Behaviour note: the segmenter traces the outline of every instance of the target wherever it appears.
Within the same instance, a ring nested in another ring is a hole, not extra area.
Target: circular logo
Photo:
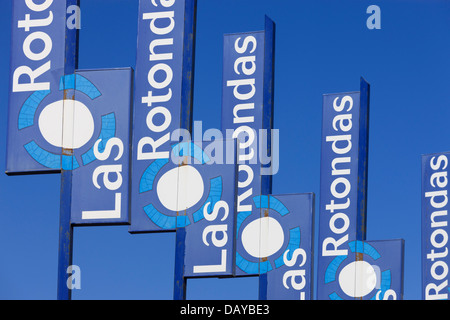
[[[139,193],[149,193],[150,203],[143,208],[146,215],[153,223],[163,230],[167,230],[184,227],[204,219],[204,211],[210,214],[216,203],[221,200],[224,187],[224,180],[222,176],[203,169],[209,166],[210,158],[198,145],[192,142],[176,143],[172,148],[173,159],[184,159],[184,162],[171,161],[167,159],[158,159],[153,161],[144,172],[141,178],[139,186]],[[189,164],[195,161],[195,165]]]
[[[61,76],[58,93],[52,94],[51,90],[43,91],[37,91],[30,95],[20,109],[18,119],[18,130],[32,129],[34,139],[23,146],[27,152],[35,161],[46,168],[72,170],[88,164],[96,160],[93,150],[93,144],[99,139],[103,139],[99,145],[98,150],[103,153],[107,140],[115,136],[116,128],[116,121],[114,113],[102,115],[100,119],[95,119],[92,110],[95,100],[102,95],[98,88],[88,79],[78,74]],[[70,89],[83,94],[77,95],[77,100],[61,99],[61,92]],[[77,155],[72,157],[70,150],[76,151]]]
[[[333,292],[328,296],[333,300],[342,300],[346,298],[359,298],[375,300],[379,294],[385,292],[391,288],[391,273],[390,269],[382,271],[376,264],[376,261],[382,257],[377,250],[367,242],[357,241],[353,241],[348,243],[349,248],[351,252],[356,254],[359,258],[355,260],[355,255],[348,255],[338,256],[333,259],[328,266],[325,273],[325,284],[333,283],[337,283],[342,293]]]
[[[257,209],[252,212],[239,212],[237,218],[237,235],[238,243],[237,247],[236,264],[241,270],[247,274],[263,274],[280,267],[284,265],[283,254],[287,251],[287,258],[291,259],[293,251],[300,247],[301,233],[300,226],[290,219],[291,214],[287,207],[275,196],[255,196],[253,201]]]

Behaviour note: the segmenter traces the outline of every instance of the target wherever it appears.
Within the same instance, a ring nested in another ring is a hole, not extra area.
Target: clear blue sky
[[[316,193],[316,209],[319,200],[322,94],[359,90],[359,79],[362,75],[371,85],[367,240],[405,239],[405,299],[421,299],[420,225],[421,221],[421,154],[450,151],[450,97],[449,93],[450,55],[450,2],[443,0],[339,0],[198,0],[196,72],[194,102],[194,120],[203,121],[203,128],[220,128],[223,33],[263,30],[265,13],[276,22],[275,127],[280,130],[280,170],[274,178],[273,194],[308,192]],[[56,299],[60,175],[8,176],[0,174],[0,299]],[[86,227],[74,229],[74,264],[80,266],[82,274],[81,290],[74,290],[73,299],[172,299],[175,234],[170,233],[130,235],[127,227]],[[80,34],[79,69],[135,66],[138,0],[82,0],[82,28]],[[256,277],[235,279],[189,280],[187,297],[191,299],[257,299],[258,290]],[[4,113],[0,120],[0,168],[5,168],[5,157],[10,45],[11,0],[0,0],[0,99]],[[366,26],[366,9],[371,3],[381,7],[381,30],[369,30]]]

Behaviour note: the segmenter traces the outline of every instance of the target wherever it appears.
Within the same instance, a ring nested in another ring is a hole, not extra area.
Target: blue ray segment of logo
[[[169,159],[157,159],[151,163],[142,176],[140,181],[140,185],[139,192],[142,193],[153,190],[153,184],[155,180],[156,176],[164,165],[166,165],[169,161]]]
[[[157,225],[162,229],[166,230],[169,229],[173,229],[177,227],[185,227],[191,224],[187,216],[168,216],[160,212],[151,204],[150,204],[143,208],[145,212],[150,219]]]
[[[176,222],[177,226],[175,227],[179,228],[182,228],[187,226],[190,225],[190,220],[188,216],[186,215],[180,215],[176,217]]]
[[[240,227],[245,220],[246,218],[250,216],[252,212],[250,211],[242,211],[244,212],[239,212],[237,216],[237,220],[236,235],[238,235]]]
[[[300,247],[301,237],[301,232],[300,227],[297,227],[290,230],[289,231],[290,237],[288,246],[285,252],[288,250],[287,257],[288,260],[292,260],[293,251]],[[284,261],[283,254],[275,260],[275,267],[278,268],[284,265]]]
[[[261,208],[271,209],[277,212],[281,215],[284,216],[289,213],[289,211],[283,203],[274,197],[265,195],[261,195],[263,196],[257,196],[253,198],[256,208],[260,209]]]
[[[18,129],[20,130],[32,126],[34,123],[34,119],[36,111],[41,102],[50,94],[50,90],[44,90],[42,91],[37,91],[30,95],[30,97],[26,100],[21,109],[19,114],[18,123]]]
[[[62,157],[61,166],[63,170],[74,170],[80,167],[80,166],[78,163],[78,162],[74,156],[70,156],[64,155]]]
[[[343,300],[343,298],[342,298],[335,292],[334,292],[330,294],[329,297],[331,300]]]
[[[325,283],[329,283],[335,281],[336,279],[336,274],[338,269],[340,265],[347,257],[346,255],[342,255],[334,258],[328,266],[325,273]]]
[[[25,145],[24,146],[24,147],[34,160],[48,168],[53,169],[60,169],[61,167],[61,155],[57,155],[49,152],[39,147],[35,141],[31,141],[31,142]]]
[[[387,270],[382,272],[381,277],[380,289],[381,291],[380,295],[384,297],[384,293],[391,288],[392,277],[391,276],[391,271],[389,270]],[[369,300],[376,300],[377,294],[376,294]]]
[[[174,154],[180,157],[186,157],[188,156],[198,161],[199,163],[204,164],[210,161],[210,159],[207,155],[202,149],[202,148],[192,142],[183,142],[173,146],[172,151]]]
[[[61,77],[60,83],[59,90],[74,89],[83,93],[87,95],[92,100],[102,95],[100,92],[89,80],[78,74],[72,74]]]
[[[62,168],[65,170],[71,170],[75,169],[79,167],[79,165],[77,161],[74,157],[70,156],[54,154],[43,149],[34,141],[29,142],[31,143],[24,145],[24,147],[34,160],[46,167],[52,169],[58,169]]]
[[[248,260],[244,258],[238,253],[236,253],[236,264],[240,269],[249,274],[264,274],[272,270],[274,270],[273,269],[269,261],[253,262]]]
[[[107,141],[111,138],[115,136],[116,132],[116,118],[114,112],[106,115],[102,116],[102,122],[101,131],[99,136],[97,140],[99,139],[103,140],[99,143],[98,150],[99,152],[103,152],[105,148]],[[94,146],[81,156],[84,166],[96,160],[94,153]]]
[[[361,241],[354,241],[349,243],[350,250],[355,253],[362,253],[367,255],[373,259],[376,260],[380,258],[381,256],[375,248],[369,244]]]

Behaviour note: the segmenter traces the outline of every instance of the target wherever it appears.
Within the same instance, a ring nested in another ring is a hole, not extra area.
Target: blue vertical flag
[[[75,91],[74,113],[86,113],[82,123],[82,137],[73,136],[74,143],[78,143],[79,139],[91,136],[90,141],[85,148],[77,149],[73,157],[72,162],[67,164],[73,166],[72,181],[71,224],[75,225],[124,224],[129,223],[129,205],[128,196],[129,192],[130,150],[130,127],[132,96],[132,78],[133,72],[131,68],[123,69],[76,71],[74,75],[65,76],[66,87],[72,86]]]
[[[359,299],[366,300],[399,300],[403,299],[403,281],[404,259],[404,240],[401,239],[397,240],[371,241],[350,241],[342,247],[348,251],[347,255],[335,256],[325,270],[324,278],[324,282],[328,290],[328,299],[337,300]]]
[[[259,196],[254,198],[255,206],[261,213],[261,218],[249,222],[245,221],[238,221],[238,228],[242,230],[242,242],[247,252],[262,259],[260,270],[260,280],[259,295],[261,300],[312,300],[313,296],[314,234],[314,194],[294,194]],[[244,270],[253,264],[241,257],[237,264]]]
[[[68,8],[78,2],[76,0],[40,1],[38,5],[32,1],[13,1],[10,75],[6,174],[15,174],[60,172],[63,164],[62,148],[75,147],[62,139],[63,131],[69,129],[63,126],[62,113],[62,107],[64,99],[71,99],[64,96],[64,90],[60,86],[61,78],[67,73],[73,73],[76,65],[77,29],[66,27],[66,13]],[[46,121],[50,112],[55,121],[50,129]]]
[[[260,212],[256,208],[253,201],[254,197],[271,194],[272,182],[271,161],[263,163],[261,155],[266,152],[271,155],[271,130],[273,126],[273,88],[275,25],[270,19],[266,17],[265,31],[230,34],[224,36],[223,73],[222,128],[223,134],[228,138],[238,138],[238,183],[237,210],[238,220],[246,219],[251,214],[250,220],[260,219]],[[241,235],[237,234],[237,241],[236,248],[237,252],[236,261],[243,257],[252,263],[256,263],[257,268],[249,268],[237,265],[236,275],[256,275],[260,274],[259,265],[260,259],[246,252],[241,240]],[[267,140],[262,138],[263,134],[262,130],[266,130]]]
[[[200,201],[192,208],[187,208],[178,218],[180,227],[186,226],[185,230],[184,251],[176,253],[183,256],[183,277],[188,278],[233,276],[235,268],[235,247],[236,209],[237,165],[234,160],[230,163],[222,162],[217,162],[212,153],[218,154],[218,150],[214,150],[209,147],[226,143],[223,141],[215,140],[202,149],[201,144],[191,143],[191,146],[198,149],[197,154],[201,156],[202,160],[197,156],[195,163],[183,164],[177,168],[179,181],[178,204],[188,199],[193,200],[197,194]],[[235,142],[231,140],[229,146],[233,146],[230,151],[235,153]],[[194,178],[193,172],[199,172],[198,179]]]
[[[336,257],[345,257],[349,255],[348,243],[357,240],[361,241],[365,240],[366,226],[367,165],[368,152],[369,85],[361,78],[361,92],[355,92],[324,95],[323,100],[321,175],[319,220],[320,222],[319,233],[318,286],[318,299],[329,299],[331,293],[336,291],[328,283],[325,278],[327,270]]]
[[[449,206],[448,201],[448,195],[449,187],[448,182],[449,162],[450,152],[431,154],[422,156],[422,296],[424,300],[448,300],[450,292],[449,279],[450,281],[449,271],[450,257],[448,253],[449,216],[448,211]]]
[[[158,1],[139,0],[139,5],[137,57],[135,71],[135,82],[134,103],[132,173],[131,202],[132,212],[131,225],[129,231],[133,233],[163,231],[175,231],[176,225],[172,220],[164,222],[155,219],[154,215],[149,214],[150,205],[161,204],[156,191],[159,179],[167,167],[163,167],[169,162],[173,141],[179,141],[171,135],[175,130],[184,129],[190,131],[192,119],[192,100],[193,88],[196,0]]]

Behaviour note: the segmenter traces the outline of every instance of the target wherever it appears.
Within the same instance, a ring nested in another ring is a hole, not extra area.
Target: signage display
[[[200,209],[195,210],[190,217],[188,208],[184,212],[185,216],[177,216],[185,218],[180,226],[186,225],[185,231],[184,278],[210,277],[214,276],[218,277],[231,276],[235,275],[235,250],[236,206],[237,166],[235,161],[229,164],[225,163],[211,163],[212,157],[207,145],[204,150],[198,149],[197,154],[202,154],[203,160],[192,165],[182,165],[177,168],[178,174],[178,205],[184,201],[189,202],[199,197]],[[194,173],[197,169],[199,174],[198,178],[194,178]],[[235,143],[231,141],[233,146],[235,151]],[[191,146],[197,146],[194,142]]]
[[[350,255],[348,245],[351,241],[360,240],[365,240],[366,220],[366,210],[368,143],[369,85],[361,78],[361,92],[355,92],[324,95],[323,100],[322,144],[321,167],[321,191],[319,215],[319,248],[318,271],[318,300],[329,299],[332,290],[325,280],[325,274],[331,262],[337,257]]]
[[[236,175],[235,163],[227,164],[217,164],[207,151],[208,145],[203,148],[201,143],[193,142],[181,142],[172,145],[170,160],[163,159],[154,162],[144,174],[140,182],[140,191],[148,195],[149,202],[143,209],[148,219],[162,230],[174,230],[187,227],[188,233],[188,241],[203,240],[201,236],[203,229],[217,219],[228,226],[219,228],[227,228],[227,237],[231,237],[234,233],[234,222],[235,207],[234,203]],[[228,210],[229,214],[222,213],[221,207],[225,207],[224,201]],[[233,239],[226,243],[234,243]],[[213,230],[214,226],[207,229]],[[196,237],[198,233],[200,238]]]
[[[162,1],[158,4],[154,1],[140,0],[139,4],[137,57],[135,71],[135,80],[133,133],[132,176],[131,199],[132,216],[129,233],[167,231],[175,231],[176,224],[171,220],[164,223],[150,219],[148,213],[149,205],[159,200],[149,193],[143,182],[150,171],[154,170],[158,171],[169,159],[173,142],[172,135],[175,130],[182,129],[190,130],[192,119],[193,65],[194,53],[196,0]]]
[[[228,138],[237,138],[239,142],[237,214],[240,221],[244,219],[255,220],[260,219],[260,211],[256,210],[253,199],[257,196],[270,194],[272,186],[272,177],[269,170],[263,171],[268,165],[261,162],[261,147],[264,143],[270,152],[271,143],[270,138],[273,125],[273,65],[275,24],[267,17],[264,31],[233,34],[224,35],[223,74],[222,127],[223,134]],[[245,248],[242,243],[242,239],[238,236],[236,246],[237,275],[258,275],[260,269],[239,264],[240,256],[245,255]],[[262,141],[262,130],[266,130],[268,140]],[[250,211],[252,217],[247,217]]]
[[[245,221],[239,221],[238,230],[245,248],[252,257],[239,256],[238,266],[245,270],[251,266],[259,269],[260,277],[260,300],[312,300],[313,296],[314,235],[314,203],[315,197],[313,193],[306,194],[293,194],[260,196],[254,198],[255,206],[261,213],[261,218],[254,220],[249,223]],[[258,266],[254,265],[252,258],[260,258]]]
[[[73,157],[71,222],[73,225],[114,224],[129,224],[129,206],[128,195],[129,191],[130,151],[130,126],[132,95],[132,68],[122,69],[76,71],[74,75],[65,76],[66,87],[71,86],[75,91],[75,98],[73,110],[69,110],[77,120],[74,126],[73,145],[79,145],[87,141],[87,148],[78,148]],[[65,119],[70,120],[66,114]]]
[[[448,253],[449,216],[448,211],[449,206],[448,201],[448,177],[450,152],[425,155],[422,156],[422,296],[424,300],[448,300],[450,292],[449,279],[450,281],[449,271],[450,257]]]
[[[361,241],[357,240],[348,242],[343,248],[347,250],[348,254],[334,257],[325,270],[324,282],[318,285],[326,285],[328,292],[328,299],[335,300],[361,299],[364,300],[401,300],[403,297],[403,279],[404,257],[404,240],[398,240],[372,241]]]
[[[59,108],[65,100],[64,91],[60,84],[68,65],[76,63],[65,54],[72,50],[71,45],[76,42],[76,29],[67,29],[66,24],[66,15],[67,7],[76,1],[42,1],[38,4],[32,1],[14,1],[13,4],[9,100],[6,174],[22,174],[60,172],[63,166],[67,165],[67,159],[62,154],[62,148],[76,149],[77,145],[69,144],[66,138],[62,138],[62,132],[71,130],[63,126],[60,118],[52,129],[47,125],[46,116],[53,109]],[[55,135],[54,129],[58,131],[59,136]],[[60,124],[58,129],[55,125]]]
[[[13,2],[6,166],[6,174],[61,173],[60,235],[58,265],[58,299],[71,299],[71,289],[67,281],[67,270],[72,270],[73,227],[88,225],[129,225],[129,233],[176,232],[174,299],[185,299],[188,278],[258,276],[260,300],[313,300],[315,197],[313,193],[272,195],[272,175],[279,169],[273,153],[275,23],[267,17],[263,31],[228,34],[224,36],[221,129],[225,140],[193,142],[189,139],[192,128],[194,65],[197,0],[139,0],[137,52],[135,72],[130,68],[95,70],[77,70],[79,0],[17,0]],[[394,300],[403,298],[404,240],[366,241],[369,104],[370,85],[361,77],[360,91],[323,95],[323,102],[317,282],[317,300]],[[422,156],[422,266],[423,298],[427,300],[448,300],[450,295],[448,264],[448,167],[450,152]],[[76,12],[69,24],[68,15]]]

